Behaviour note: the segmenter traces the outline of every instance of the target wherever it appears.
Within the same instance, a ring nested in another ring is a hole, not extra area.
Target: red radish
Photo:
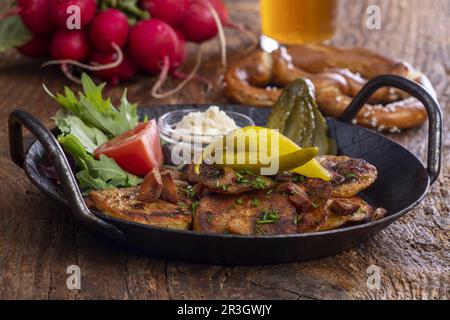
[[[87,37],[83,31],[77,30],[72,31],[60,30],[54,34],[51,43],[51,56],[54,61],[50,61],[48,64],[56,63],[60,65],[61,69],[67,78],[76,83],[80,83],[80,80],[73,76],[71,72],[71,68],[68,62],[77,61],[83,61],[89,55],[89,45]]]
[[[209,4],[213,6],[218,15],[223,26],[238,30],[246,34],[250,37],[248,33],[252,32],[243,27],[234,23],[230,20],[228,11],[224,3],[220,0],[190,0],[194,3],[203,4],[205,8]],[[217,29],[216,25],[213,20],[211,15],[210,17],[204,16],[203,18],[209,20],[208,23],[214,31],[214,35],[210,37],[213,38],[217,33]],[[210,39],[209,37],[204,40]],[[251,37],[255,37],[252,34]],[[210,33],[213,34],[213,32]]]
[[[180,29],[187,40],[200,43],[215,37],[219,33],[221,46],[222,64],[225,69],[226,65],[226,40],[223,28],[223,24],[220,18],[220,15],[212,4],[207,0],[191,0],[186,19],[180,27]],[[224,6],[220,8],[225,10]],[[227,17],[223,13],[222,16]]]
[[[205,80],[200,77],[198,77],[197,72],[201,64],[202,58],[202,47],[201,45],[198,51],[197,60],[196,64],[191,72],[187,74],[182,73],[177,70],[172,71],[173,76],[176,78],[185,79],[174,88],[170,90],[163,93],[159,92],[162,86],[167,79],[169,72],[169,59],[166,55],[161,71],[161,72],[157,81],[154,85],[151,92],[153,97],[160,99],[165,98],[177,92],[183,88],[191,79],[197,78],[202,81],[206,82],[209,92],[210,88],[210,84],[209,81]]]
[[[128,77],[127,74],[133,72],[133,65],[131,65],[131,61],[129,60],[121,67],[124,57],[122,50],[117,45],[113,43],[112,46],[115,52],[111,53],[109,57],[103,58],[103,60],[109,60],[104,64],[99,64],[97,61],[95,65],[88,65],[83,63],[78,60],[73,59],[69,58],[66,59],[52,60],[45,63],[41,66],[44,67],[56,64],[60,65],[62,70],[67,77],[74,82],[81,83],[81,81],[73,76],[71,73],[72,66],[76,66],[94,72],[113,69],[120,67],[121,73],[121,77],[124,79]],[[115,82],[113,76],[111,76],[111,80]],[[113,61],[112,59],[117,59]]]
[[[93,18],[96,12],[97,6],[96,0],[44,0],[50,2],[50,17],[55,24],[61,29],[67,29],[67,19],[73,14],[67,12],[69,7],[74,5],[80,7],[80,16],[81,28],[85,27]]]
[[[130,78],[137,73],[137,65],[124,53],[123,61],[116,67],[104,70],[94,71],[93,74],[97,77],[101,79],[107,80],[113,84],[118,84],[121,80],[125,80]],[[118,56],[116,52],[105,53],[101,51],[95,51],[91,56],[91,61],[96,64],[105,65],[113,63],[118,60]]]
[[[141,20],[131,31],[129,38],[129,48],[132,57],[137,64],[145,70],[152,74],[159,74],[163,66],[163,62],[169,64],[169,69],[174,70],[177,66],[173,64],[179,55],[180,54],[176,51],[180,49],[179,41],[176,33],[172,27],[159,19]]]
[[[121,65],[123,61],[123,51],[113,42],[111,46],[115,51],[115,55],[111,56],[118,58],[114,61],[106,64],[94,65],[88,65],[80,62],[85,60],[89,53],[90,49],[87,37],[83,31],[76,30],[72,31],[60,30],[53,37],[51,45],[51,55],[53,60],[49,61],[42,65],[43,67],[56,64],[60,65],[65,75],[71,80],[75,82],[79,82],[79,79],[77,79],[71,75],[69,66],[75,66],[92,71],[97,71],[113,69]]]
[[[83,31],[78,30],[70,31],[60,30],[54,34],[51,44],[51,55],[52,59],[57,60],[63,60],[67,59],[72,60],[81,61],[85,60],[89,53],[89,43],[87,37]]]
[[[225,26],[236,29],[249,37],[252,41],[252,46],[245,51],[253,50],[258,43],[258,40],[254,33],[241,26],[234,24],[230,21],[227,9],[221,0],[191,0],[186,19],[180,27],[187,40],[195,42],[202,42],[212,38],[219,34],[221,45],[222,64],[225,69],[226,65],[226,40],[223,28]]]
[[[122,48],[126,43],[129,32],[129,26],[127,16],[122,12],[116,9],[108,9],[96,15],[92,22],[89,34],[92,45],[99,50],[106,52],[111,51],[113,43]]]
[[[54,24],[51,21],[49,13],[49,0],[19,0],[17,3],[18,10],[17,10],[24,23],[27,27],[32,33],[41,35],[50,34],[55,28]]]
[[[187,40],[194,42],[200,43],[210,39],[216,36],[218,32],[218,28],[212,14],[206,5],[205,1],[198,0],[191,2],[191,3],[187,12],[187,16],[180,29]]]
[[[179,69],[182,65],[186,59],[187,55],[186,45],[186,41],[182,33],[178,30],[174,30],[177,36],[178,40],[178,48],[176,51],[176,53],[172,62],[173,70],[175,71]]]
[[[21,53],[25,55],[30,57],[37,58],[47,56],[51,55],[50,54],[50,44],[51,38],[47,36],[41,36],[35,35],[32,39],[22,46],[17,48]]]
[[[140,0],[139,4],[141,8],[148,11],[152,17],[162,20],[171,25],[175,27],[179,25],[185,20],[189,5],[190,0]]]
[[[199,0],[197,1],[204,2],[208,2],[214,7],[218,14],[220,18],[220,19],[224,25],[225,26],[230,26],[230,24],[233,25],[230,20],[228,11],[226,7],[221,0]]]
[[[152,95],[156,98],[164,98],[178,91],[195,76],[201,61],[201,48],[200,48],[196,66],[193,70],[176,88],[164,93],[158,92],[166,80],[169,74],[175,74],[184,61],[185,55],[184,39],[179,37],[174,29],[168,24],[158,19],[154,18],[153,19],[141,21],[131,30],[128,43],[130,52],[132,57],[137,64],[145,70],[152,74],[159,74],[159,77],[152,89]]]

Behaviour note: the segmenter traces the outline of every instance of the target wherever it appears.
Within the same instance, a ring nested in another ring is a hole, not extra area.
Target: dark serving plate
[[[425,196],[430,186],[438,177],[440,170],[442,131],[442,116],[440,106],[434,97],[418,84],[396,76],[386,75],[372,79],[355,98],[340,120],[328,118],[329,135],[336,140],[339,153],[366,160],[377,167],[379,173],[377,181],[363,193],[363,197],[376,206],[384,207],[388,213],[386,217],[378,221],[323,232],[287,235],[265,236],[242,236],[223,234],[213,234],[173,230],[134,223],[107,216],[103,213],[89,210],[86,206],[66,158],[54,135],[33,117],[25,112],[16,109],[9,118],[10,150],[13,161],[24,169],[32,183],[53,199],[70,207],[74,218],[95,231],[108,237],[114,241],[142,249],[151,254],[169,258],[194,262],[235,265],[282,263],[315,259],[335,254],[367,240],[417,205]],[[405,91],[419,99],[427,108],[429,119],[428,160],[427,167],[414,155],[400,145],[373,131],[349,124],[364,103],[377,89],[385,86],[395,87]],[[225,110],[233,110],[249,115],[260,125],[264,124],[271,110],[237,105],[219,105]],[[45,156],[49,156],[59,177],[60,185],[42,175],[39,164]],[[199,107],[198,105],[168,106],[141,107],[141,112],[150,118],[157,117],[170,110],[187,107]],[[28,129],[37,139],[24,154],[23,148],[22,125]]]

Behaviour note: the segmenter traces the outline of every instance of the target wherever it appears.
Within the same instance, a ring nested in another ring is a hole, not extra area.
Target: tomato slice
[[[155,167],[161,167],[164,159],[160,141],[159,129],[155,120],[149,120],[148,122],[138,124],[134,129],[127,131],[103,144],[94,151],[94,156],[98,158],[101,153],[115,160],[121,168],[130,173],[140,176],[144,176]]]

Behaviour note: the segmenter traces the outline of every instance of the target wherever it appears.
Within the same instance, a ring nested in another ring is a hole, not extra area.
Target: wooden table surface
[[[3,125],[0,130],[0,298],[7,299],[113,298],[118,299],[221,299],[243,298],[254,299],[323,299],[327,298],[346,299],[360,298],[377,299],[448,299],[450,295],[450,203],[449,126],[445,125],[443,169],[440,178],[432,187],[426,198],[417,208],[383,231],[372,240],[344,253],[317,261],[281,265],[248,267],[227,267],[182,263],[149,256],[131,249],[118,248],[72,221],[66,208],[57,204],[39,192],[27,179],[23,172],[11,162],[8,152],[7,118],[10,112],[19,107],[35,115],[47,125],[52,126],[51,117],[58,108],[40,87],[43,82],[53,91],[61,90],[67,82],[56,69],[41,69],[38,62],[22,57],[15,53],[0,54],[0,120]],[[339,31],[333,43],[364,46],[408,61],[426,73],[436,87],[445,115],[450,114],[450,29],[447,24],[450,13],[450,0],[423,1],[419,0],[342,0]],[[129,99],[144,104],[161,103],[150,98],[150,89],[153,79],[143,75],[119,87],[108,88],[106,93],[117,99],[125,85],[129,87]],[[255,31],[259,30],[258,5],[256,1],[228,1],[231,16],[236,21],[244,21]],[[205,97],[198,83],[192,83],[187,89],[164,101],[170,103],[197,102],[224,102],[219,90]],[[427,125],[421,128],[397,135],[389,136],[424,158],[426,150]],[[208,45],[206,61],[201,70],[202,75],[217,80],[220,71],[217,41]],[[366,25],[366,9],[369,4],[377,4],[381,6],[382,30],[367,30]],[[69,265],[78,265],[81,269],[81,290],[68,290],[66,286],[66,270]],[[231,59],[236,59],[246,39],[232,31],[227,31]],[[370,290],[367,286],[367,267],[377,265],[381,272],[381,290]]]

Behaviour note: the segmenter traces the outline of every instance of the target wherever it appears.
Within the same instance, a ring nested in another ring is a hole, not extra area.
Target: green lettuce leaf
[[[127,172],[120,168],[114,160],[110,158],[105,155],[100,155],[99,160],[92,159],[88,159],[86,162],[89,171],[95,178],[99,178],[111,185],[115,187],[127,187],[136,185],[143,181],[139,178]]]
[[[79,92],[78,96],[66,86],[63,94],[58,93],[54,95],[44,86],[45,91],[60,104],[66,110],[57,113],[54,120],[61,133],[58,137],[58,141],[63,147],[65,151],[70,153],[74,158],[79,171],[76,176],[80,186],[87,192],[91,190],[100,190],[110,188],[135,186],[141,183],[142,179],[125,171],[112,159],[102,154],[99,159],[95,159],[93,155],[94,150],[110,139],[138,126],[137,104],[130,103],[127,99],[125,90],[118,109],[114,107],[109,99],[104,99],[102,94],[105,84],[97,85],[84,73],[82,79],[83,92]]]
[[[0,53],[7,51],[14,48],[19,47],[25,44],[32,39],[33,36],[31,32],[26,28],[21,19],[18,15],[16,15],[0,20]]]
[[[64,136],[60,136],[58,140],[63,147],[65,151],[70,153],[74,158],[79,169],[82,169],[76,175],[76,176],[81,188],[88,190],[100,190],[118,187],[128,187],[135,186],[141,183],[143,179],[131,174],[120,168],[114,160],[104,155],[100,155],[98,160],[94,158],[91,154],[87,152],[85,147],[77,137],[73,134],[69,134]]]
[[[137,104],[132,104],[128,102],[125,91],[122,97],[119,109],[115,108],[109,99],[103,99],[102,93],[105,83],[97,86],[87,74],[83,73],[81,78],[82,82],[83,92],[79,92],[79,100],[72,90],[65,86],[64,95],[58,93],[54,95],[44,86],[45,91],[61,105],[65,109],[81,119],[84,123],[100,130],[111,138],[119,135],[126,131],[134,128],[138,124]]]
[[[54,119],[57,126],[61,132],[61,136],[62,138],[70,134],[71,134],[78,138],[80,142],[84,147],[87,152],[92,154],[94,150],[107,141],[108,141],[108,137],[100,130],[94,127],[91,127],[85,124],[79,117],[72,115],[66,115],[62,112],[58,112]]]
[[[108,189],[115,188],[106,182],[103,180],[99,178],[95,178],[90,174],[89,170],[83,170],[76,173],[76,177],[78,181],[81,188],[86,189],[83,193],[84,195],[88,195],[90,191]]]

